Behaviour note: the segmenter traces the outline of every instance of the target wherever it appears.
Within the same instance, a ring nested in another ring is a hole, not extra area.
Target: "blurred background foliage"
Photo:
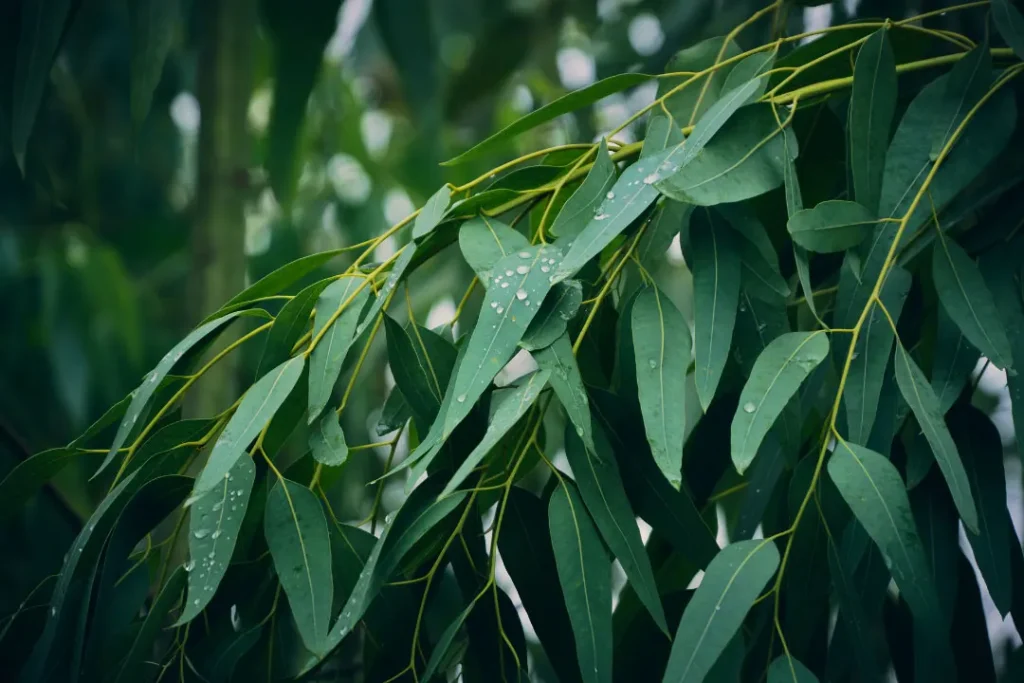
[[[524,134],[500,149],[455,168],[439,165],[530,110],[598,79],[626,71],[659,73],[676,50],[728,30],[765,4],[759,0],[176,0],[10,0],[0,3],[0,358],[0,476],[34,451],[66,443],[126,394],[178,338],[247,283],[302,255],[363,242],[406,216],[445,182],[462,183],[523,152],[601,136],[655,96],[653,81]],[[102,492],[87,482],[94,461],[65,470],[16,522],[0,530],[5,559],[0,565],[0,616],[12,612],[41,576],[57,572],[64,549]],[[948,0],[842,0],[814,7],[795,1],[784,16],[791,32],[864,16],[906,16],[939,8]],[[432,327],[450,319],[471,273],[453,259],[425,267],[412,293],[417,317]],[[365,373],[343,416],[353,440],[372,441],[390,377]],[[205,388],[202,400],[217,409],[227,407],[256,374],[261,348],[252,345]],[[339,507],[352,520],[366,513],[372,491],[355,484],[335,489]],[[932,18],[932,26],[981,35],[980,12]],[[352,482],[365,481],[382,467],[371,459],[354,459]],[[738,39],[745,48],[767,41],[770,26],[759,26]],[[379,247],[376,259],[386,259],[407,237],[402,232]],[[643,137],[642,128],[627,128],[618,138],[624,143]],[[305,450],[305,437],[294,435],[282,448]]]

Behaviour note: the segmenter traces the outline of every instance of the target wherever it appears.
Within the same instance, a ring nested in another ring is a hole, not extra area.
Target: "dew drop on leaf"
[[[191,559],[185,563],[183,567],[186,572],[190,572],[194,569],[195,565],[195,560]]]
[[[516,268],[516,272],[521,275],[526,275],[529,271],[529,267],[528,267],[524,265],[521,265]]]
[[[526,299],[527,295],[527,292],[523,289],[518,289],[515,295],[517,299],[521,301]]]
[[[456,400],[460,403],[464,403],[466,399],[466,395],[464,394],[460,394],[457,398]]]
[[[743,410],[747,413],[753,413],[756,409],[755,403],[747,401],[743,406]]]
[[[209,533],[209,531],[205,529],[199,529],[194,532],[194,536],[198,539],[205,538]]]
[[[527,259],[525,258],[530,258],[530,253],[526,251],[520,251],[517,255],[521,258]]]

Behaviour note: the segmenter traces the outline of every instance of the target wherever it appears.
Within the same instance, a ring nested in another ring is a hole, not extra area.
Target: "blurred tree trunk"
[[[192,233],[193,274],[191,281],[192,324],[213,312],[244,287],[245,272],[243,203],[245,199],[247,170],[250,164],[250,141],[247,126],[247,113],[252,87],[255,26],[257,22],[257,0],[205,0],[196,4],[202,32],[197,79],[201,118],[198,154],[197,210]],[[237,354],[232,354],[216,365],[193,393],[189,412],[198,415],[211,415],[231,405],[237,393]],[[233,327],[221,337],[214,352],[238,337]]]

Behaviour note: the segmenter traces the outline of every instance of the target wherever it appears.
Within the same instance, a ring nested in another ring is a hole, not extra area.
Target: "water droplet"
[[[496,309],[498,305],[496,301],[495,302],[491,302],[491,307],[492,309]]]
[[[554,282],[556,278],[556,276],[555,275],[551,275],[550,277],[549,275],[549,282]]]
[[[743,312],[747,312],[747,308],[746,304],[741,302],[739,305],[739,311]]]
[[[541,266],[541,271],[544,273],[548,273],[550,270],[549,266],[543,265],[545,266]]]
[[[219,529],[215,531],[212,533],[211,538],[215,540],[219,538],[221,534],[221,530]]]
[[[759,323],[757,326],[758,331],[761,332],[765,330],[768,324],[764,323]]]
[[[929,161],[933,163],[937,161],[938,157],[938,152],[937,152],[933,150],[929,154]]]
[[[653,369],[657,367],[658,364],[656,360],[650,358],[649,363],[649,367]]]
[[[584,431],[581,427],[577,426],[576,428],[576,432],[579,437],[583,436]]]
[[[716,613],[718,611],[720,611],[720,605],[716,605],[715,609]]]
[[[502,314],[504,312],[504,308],[500,306],[499,305],[496,309],[496,311],[498,314]]]
[[[505,273],[506,276],[511,276],[513,275],[513,271],[511,270],[506,270]]]
[[[195,560],[191,559],[185,563],[183,567],[186,572],[190,572],[194,569],[195,565]]]
[[[615,198],[615,196],[614,192],[610,191],[606,194],[606,198],[610,200]]]
[[[756,408],[755,403],[747,401],[743,406],[743,410],[747,413],[751,413],[755,412]]]
[[[200,604],[200,600],[198,598],[193,601],[193,604],[197,606]]]
[[[524,275],[528,273],[530,268],[524,265],[521,265],[516,268],[516,272],[520,275]]]
[[[55,607],[51,607],[50,612],[51,616],[55,616],[56,614],[56,609]]]
[[[201,539],[206,537],[209,533],[209,531],[205,529],[198,529],[194,532],[194,536],[198,539]]]
[[[524,303],[524,305],[529,306],[531,305],[531,302],[529,300],[525,300]]]
[[[466,399],[466,395],[465,394],[461,394],[456,398],[457,402],[462,403],[464,403]]]
[[[851,360],[856,360],[859,356],[859,352],[854,352],[851,357]]]
[[[502,288],[506,288],[510,285],[509,284],[508,282],[504,282],[500,284]]]
[[[657,173],[652,173],[643,178],[643,184],[650,185],[656,183],[660,178]]]
[[[530,258],[530,253],[526,251],[520,251],[517,255],[521,258],[527,259],[525,258]]]
[[[218,501],[212,506],[211,510],[214,512],[220,511],[223,505],[223,501]]]
[[[600,221],[604,220],[608,218],[608,214],[602,213],[598,213],[594,218],[594,220]]]
[[[524,300],[528,296],[526,291],[523,289],[518,289],[515,295],[517,299],[521,301]]]

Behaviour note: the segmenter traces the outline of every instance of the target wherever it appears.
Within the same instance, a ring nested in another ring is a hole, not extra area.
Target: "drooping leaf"
[[[348,352],[358,335],[357,328],[370,293],[366,279],[348,275],[333,282],[319,294],[316,304],[312,336],[323,335],[310,355],[309,376],[309,393],[307,413],[307,423],[312,424],[320,415],[330,398]],[[343,306],[341,312],[335,319],[335,314]]]
[[[318,422],[315,429],[310,430],[309,445],[313,457],[318,463],[331,467],[338,467],[345,463],[349,452],[344,432],[340,424],[338,416],[332,412],[327,412]]]
[[[702,582],[685,610],[674,638],[671,653],[663,681],[667,683],[685,683],[702,681],[739,630],[749,610],[779,566],[779,552],[771,540],[749,540],[730,544],[723,549],[708,566]]]
[[[400,389],[396,386],[388,395],[381,410],[381,414],[376,427],[376,432],[378,436],[394,431],[404,425],[411,416],[411,411]]]
[[[848,438],[857,443],[867,443],[874,424],[895,334],[889,321],[881,307],[876,303],[862,325],[850,363],[843,395],[843,400],[847,420]],[[894,267],[888,275],[880,296],[883,305],[896,322],[899,318],[912,283],[912,276],[902,268]]]
[[[465,222],[459,232],[459,245],[464,258],[474,271],[485,288],[492,286],[492,269],[499,260],[529,246],[529,240],[520,233],[501,221],[480,215]]]
[[[695,121],[719,99],[732,66],[726,66],[712,71],[706,75],[691,81],[691,75],[659,78],[657,97],[666,97],[665,106],[675,126],[680,127],[688,125]],[[665,73],[700,72],[708,69],[720,61],[738,56],[742,51],[734,41],[726,42],[724,37],[719,36],[707,39],[677,52],[666,65]],[[659,107],[652,111],[652,118],[665,117]],[[677,89],[685,83],[689,83],[684,88]]]
[[[902,345],[897,345],[895,360],[896,378],[901,392],[918,421],[946,480],[965,527],[974,532],[978,532],[978,515],[965,470],[955,444],[946,425],[937,398],[923,373]]]
[[[442,665],[444,659],[452,647],[453,642],[460,631],[476,605],[475,601],[467,605],[445,629],[439,636],[429,659],[421,675],[424,680],[431,680]]]
[[[131,26],[132,55],[131,60],[131,114],[136,126],[144,121],[149,111],[153,94],[161,79],[165,62],[179,27],[181,9],[179,0],[136,0],[127,4]]]
[[[1010,0],[993,0],[992,5],[993,20],[997,30],[1007,44],[1011,47],[1018,58],[1024,59],[1024,16],[1013,5]]]
[[[21,507],[49,481],[66,467],[76,460],[94,460],[96,455],[91,455],[74,448],[54,448],[35,454],[20,462],[6,474],[0,482],[0,521],[21,510]]]
[[[937,306],[936,311],[936,335],[933,356],[931,384],[938,400],[941,412],[945,415],[954,404],[964,387],[979,358],[979,352],[969,341],[942,306]]]
[[[597,82],[578,90],[571,92],[528,114],[459,155],[447,161],[442,165],[457,165],[474,159],[501,148],[504,143],[523,133],[560,116],[593,103],[607,96],[635,86],[650,80],[650,76],[639,74],[619,74]]]
[[[821,203],[811,209],[802,210],[791,217],[788,223],[789,233],[797,244],[810,251],[826,253],[847,250],[857,245],[870,235],[872,229],[877,223],[877,218],[870,209],[856,202],[835,200],[830,200]]]
[[[655,461],[669,482],[676,488],[680,486],[683,442],[685,431],[685,377],[690,355],[689,329],[681,314],[669,298],[655,286],[641,292],[632,306],[631,324],[638,392],[648,441]]]
[[[620,476],[611,447],[600,430],[596,434],[597,457],[586,450],[582,441],[570,428],[565,433],[565,452],[581,495],[603,539],[621,565],[630,583],[660,629],[668,636],[668,628],[651,566]]]
[[[293,481],[281,478],[268,494],[265,512],[265,536],[275,568],[288,602],[293,617],[304,644],[313,653],[323,653],[328,630],[333,596],[333,588],[330,541],[326,519],[319,499],[311,490]]]
[[[803,664],[790,656],[781,655],[772,662],[767,671],[767,683],[818,683],[818,678]]]
[[[412,232],[413,239],[421,239],[431,232],[440,223],[446,212],[450,203],[451,191],[448,185],[444,185],[431,196],[422,208],[414,221]]]
[[[434,333],[410,326],[413,335],[386,314],[384,319],[387,336],[389,362],[397,385],[421,428],[427,428],[438,414],[455,357],[455,349],[443,342],[444,353],[435,353],[433,359],[421,343],[430,335],[432,342]],[[415,333],[420,335],[418,339],[414,338]]]
[[[855,199],[871,214],[878,210],[885,159],[897,99],[897,76],[895,59],[886,27],[875,32],[859,49],[855,65],[848,116],[849,154]]]
[[[948,570],[954,565],[959,554],[959,521],[954,504],[940,475],[936,474],[927,477],[908,493],[911,507],[929,565],[930,575],[935,586],[944,623],[948,627],[952,620],[956,593],[956,575]],[[917,637],[926,642],[928,637],[927,629],[918,629]]]
[[[138,629],[126,655],[117,670],[117,674],[112,680],[116,683],[127,683],[144,679],[145,665],[153,648],[153,644],[159,634],[170,611],[179,602],[186,584],[186,573],[181,567],[172,572],[149,607],[143,622]]]
[[[764,437],[807,377],[829,353],[829,342],[827,336],[822,333],[793,332],[784,334],[772,341],[759,356],[741,393],[739,405],[732,422],[731,433],[731,446],[732,460],[737,470],[741,473],[750,465]]]
[[[942,622],[935,590],[919,535],[916,529],[904,485],[895,467],[884,457],[872,451],[841,440],[827,463],[829,475],[856,518],[878,547],[904,599],[918,619],[939,629]]]
[[[951,239],[943,238],[938,240],[933,248],[932,270],[936,290],[943,308],[957,324],[971,343],[996,366],[1002,369],[1010,369],[1013,363],[1008,339],[991,294],[976,263]]]
[[[557,572],[572,627],[581,677],[587,683],[610,683],[612,675],[612,637],[611,566],[594,525],[586,511],[582,499],[568,482],[554,491],[549,502],[548,521]]]
[[[290,262],[271,272],[235,296],[217,311],[206,318],[203,324],[234,311],[247,308],[264,297],[277,295],[301,279],[320,268],[345,251],[341,248],[308,255]]]
[[[213,448],[208,461],[196,480],[193,497],[197,499],[217,488],[243,455],[249,444],[269,422],[295,386],[301,376],[305,360],[303,356],[297,356],[273,369],[253,385],[246,393],[232,416],[225,426]]]
[[[370,325],[375,324],[375,320],[389,300],[392,293],[404,276],[406,272],[412,265],[418,253],[411,245],[405,245],[396,259],[384,284],[378,292],[375,300],[361,320],[356,330],[355,336],[359,337]]]
[[[746,200],[768,192],[782,185],[784,180],[784,165],[796,158],[798,151],[797,140],[791,128],[781,129],[769,104],[745,106],[737,112],[706,145],[700,154],[673,175],[657,184],[658,189],[675,200],[706,206]]]
[[[330,283],[330,280],[323,280],[305,288],[282,306],[267,334],[263,353],[255,376],[261,376],[268,370],[286,361],[291,357],[293,348],[308,328],[310,317],[319,296]]]
[[[187,599],[177,625],[185,624],[202,612],[214,596],[232,558],[249,501],[256,473],[256,469],[251,458],[242,457],[234,466],[214,491],[195,502],[191,508],[188,534],[189,558],[184,567],[188,575],[188,588]]]
[[[678,145],[685,139],[682,131],[676,123],[664,115],[657,109],[651,112],[645,132],[640,158],[652,156],[672,146]]]
[[[551,372],[543,369],[530,375],[526,381],[514,388],[496,394],[493,400],[496,404],[491,421],[482,439],[470,453],[451,477],[440,495],[445,496],[454,491],[499,442],[526,414],[533,406],[546,386]]]
[[[937,158],[947,144],[954,143],[952,137],[955,130],[965,119],[971,109],[985,94],[992,82],[992,62],[987,37],[951,67],[946,83],[944,96],[940,103],[944,124],[931,132],[932,143],[930,156]]]
[[[580,233],[588,224],[595,214],[597,208],[605,198],[615,181],[616,169],[608,152],[606,141],[602,139],[599,145],[594,162],[584,181],[566,202],[551,224],[549,232],[560,238],[571,239]]]
[[[565,333],[551,344],[533,353],[534,358],[541,369],[550,371],[548,381],[578,435],[583,441],[590,453],[596,454],[588,395],[568,337]]]
[[[548,346],[565,333],[569,321],[574,318],[583,300],[582,285],[578,280],[562,281],[554,286],[541,305],[541,309],[531,322],[520,343],[521,348],[532,351]]]
[[[705,210],[697,210],[691,224],[691,247],[688,259],[693,278],[695,377],[697,392],[702,408],[706,411],[714,396],[730,353],[740,293],[740,261],[733,232],[720,218]]]
[[[657,259],[661,258],[669,248],[676,237],[687,225],[690,220],[694,207],[690,204],[673,201],[665,199],[660,205],[640,239],[635,251],[636,256],[642,265],[648,268],[657,263]]]
[[[1003,463],[1003,450],[999,434],[990,419],[973,407],[964,406],[951,415],[951,431],[961,453],[974,498],[978,503],[979,533],[967,533],[978,566],[994,603],[1003,617],[1009,612],[1012,602],[1013,584],[1009,548],[1005,540],[1012,529],[1006,502],[1006,479]]]

